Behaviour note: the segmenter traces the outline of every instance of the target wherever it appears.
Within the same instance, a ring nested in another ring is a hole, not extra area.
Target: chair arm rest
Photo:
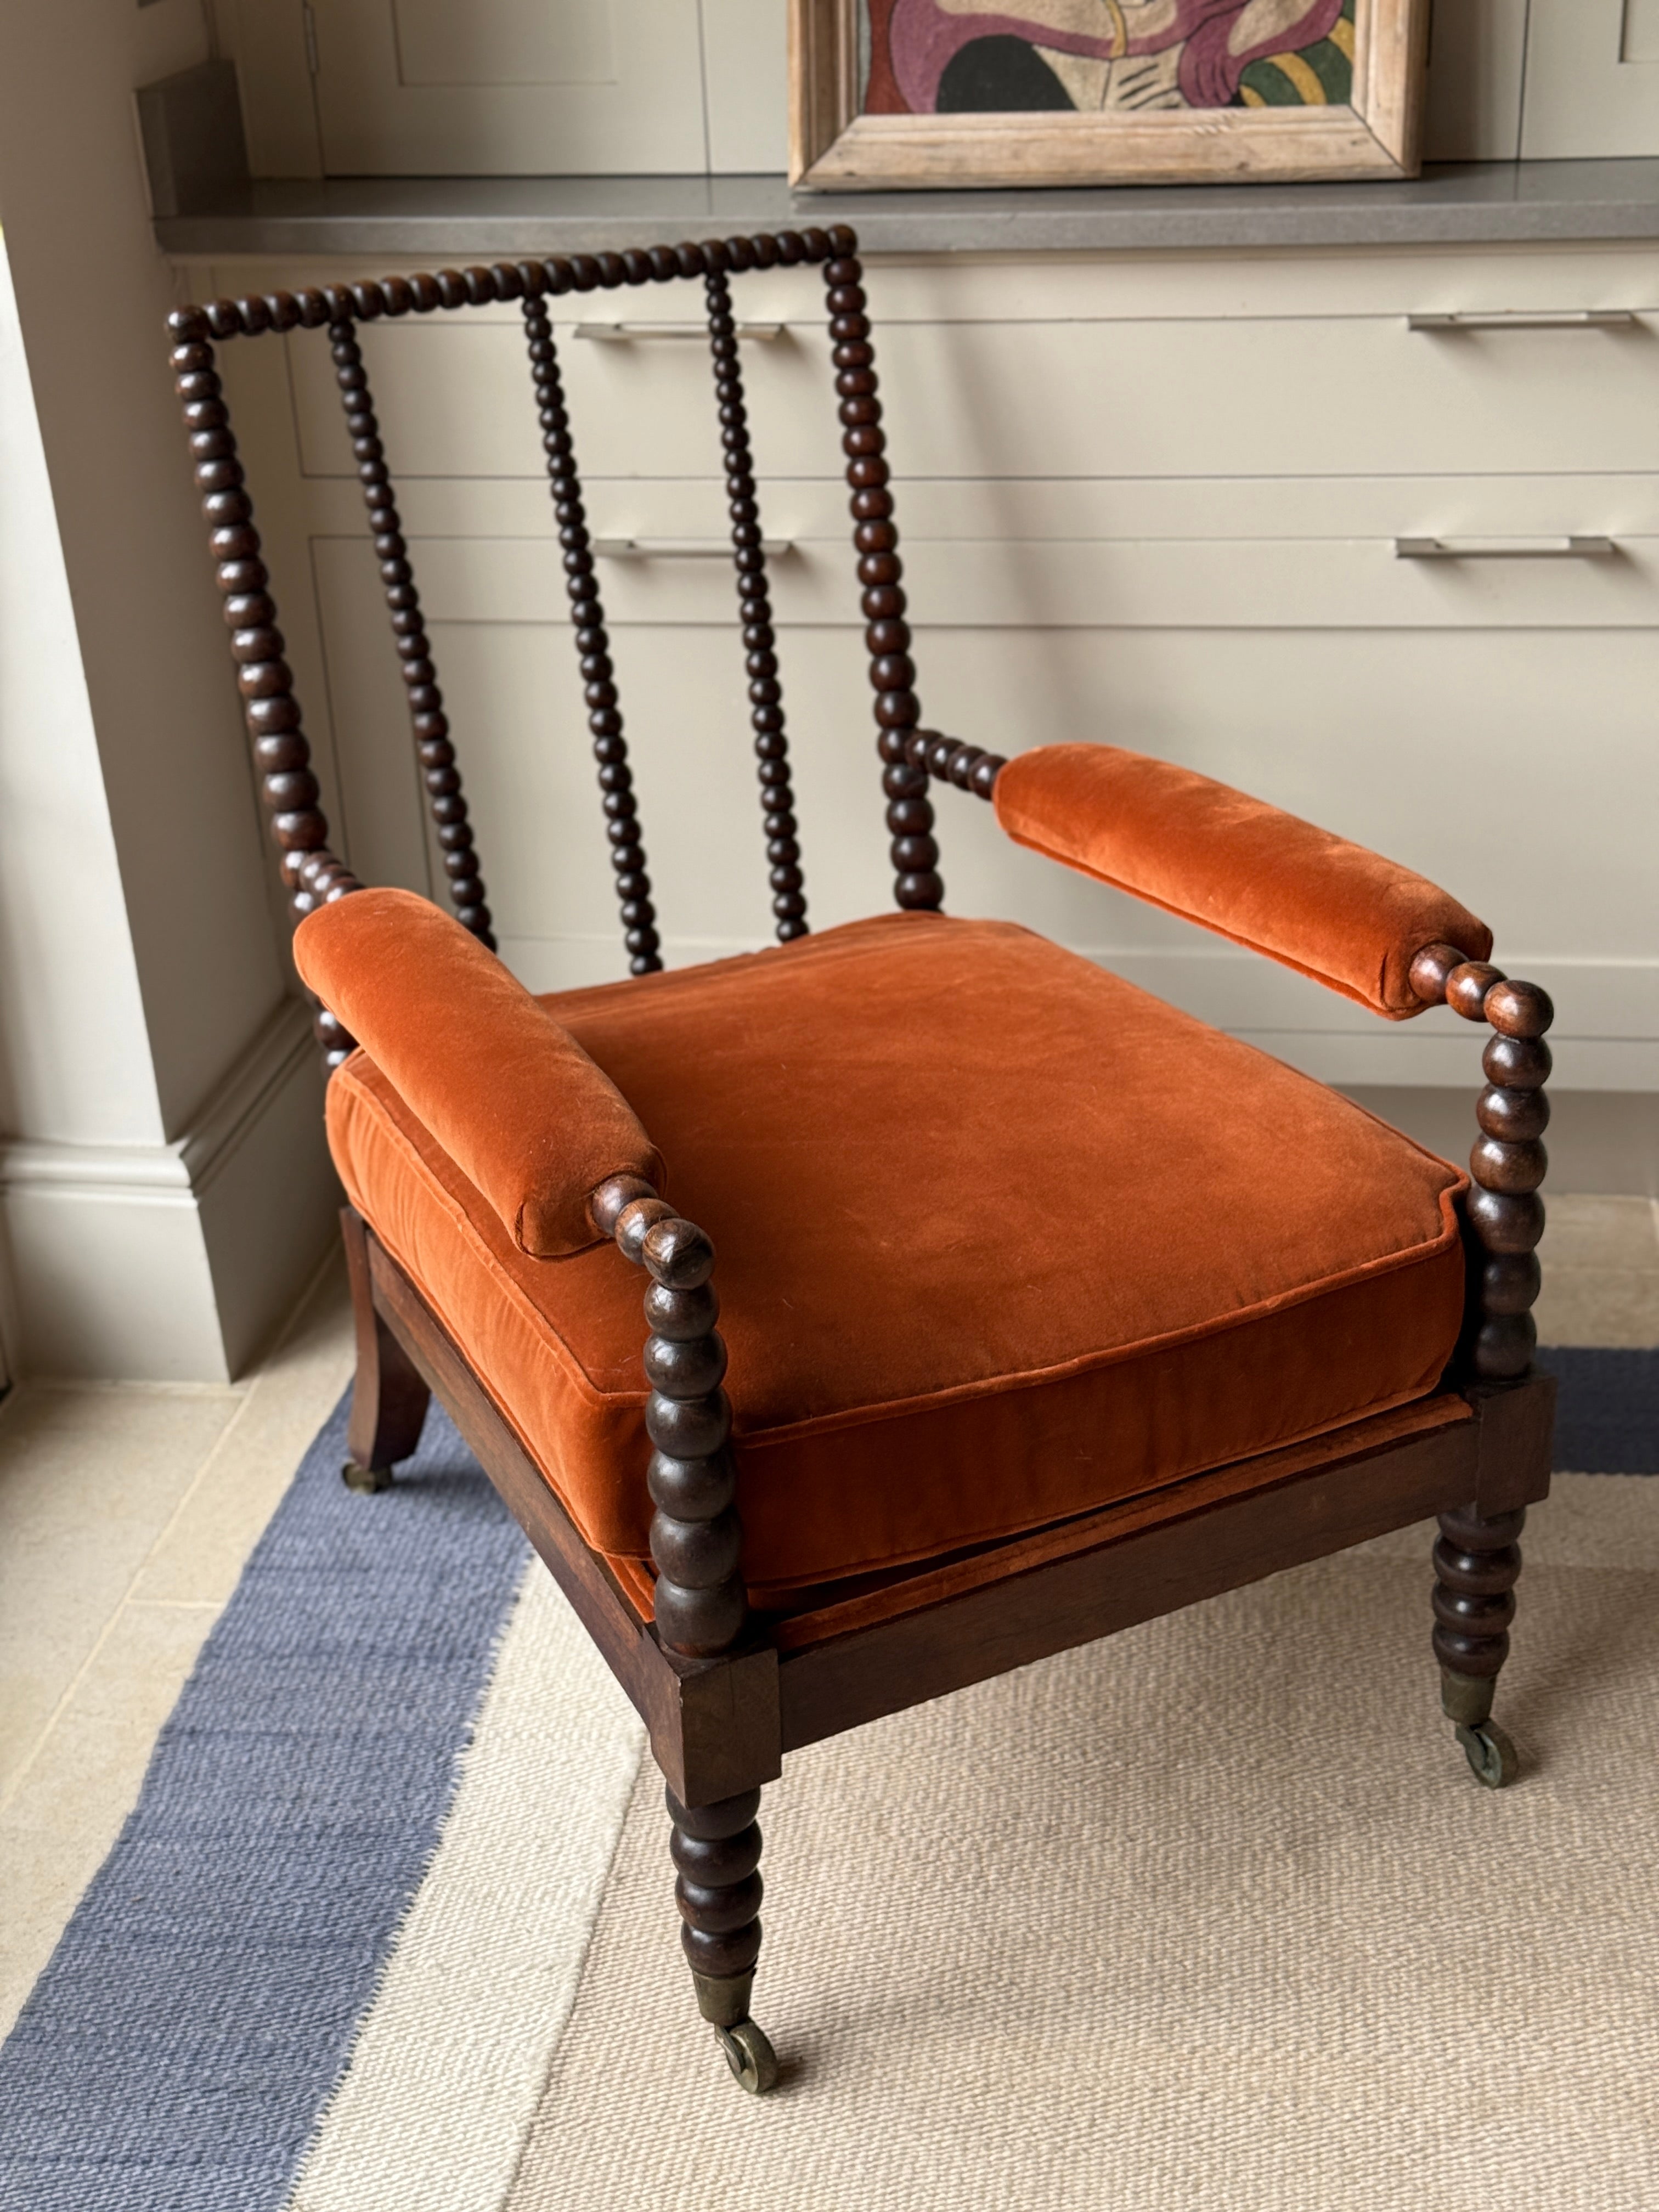
[[[405,890],[380,888],[358,890],[313,911],[295,931],[295,956],[302,979],[360,1042],[410,1108],[487,1199],[521,1249],[534,1257],[564,1257],[603,1240],[588,1212],[592,1192],[616,1175],[635,1176],[660,1190],[664,1164],[630,1107],[603,1070],[490,951],[435,904]]]
[[[1410,975],[1413,957],[1431,942],[1451,945],[1472,960],[1486,961],[1493,944],[1490,929],[1446,893],[1416,873],[1260,800],[1175,764],[1111,746],[1075,744],[1038,748],[1009,760],[996,776],[992,796],[998,821],[1012,841],[1279,961],[1392,1019],[1408,1018],[1432,1002],[1414,991]]]

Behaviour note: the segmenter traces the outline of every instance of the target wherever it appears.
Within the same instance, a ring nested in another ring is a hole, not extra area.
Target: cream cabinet
[[[1520,151],[1524,158],[1646,156],[1659,155],[1659,0],[1528,0],[1526,83]]]
[[[215,0],[222,41],[238,64],[252,166],[256,176],[446,176],[757,173],[786,166],[785,10],[780,0]]]
[[[994,749],[1087,738],[1151,749],[1247,787],[1444,880],[1493,923],[1504,957],[1557,992],[1563,1087],[1659,1090],[1659,890],[1651,860],[1659,689],[1659,253],[1523,252],[877,260],[868,275],[927,720]],[[623,963],[516,311],[372,325],[362,334],[507,957],[542,988],[618,974]],[[627,295],[633,337],[591,334],[623,312],[613,294],[562,302],[558,332],[669,958],[679,963],[764,941],[764,883],[707,351],[674,331],[696,295]],[[811,921],[821,926],[885,905],[890,884],[820,296],[810,271],[747,277],[739,309],[761,331],[744,346],[796,769]],[[225,352],[308,713],[352,864],[371,878],[434,885],[393,656],[325,346],[300,336]],[[948,903],[1024,920],[1329,1079],[1352,1084],[1468,1084],[1474,1048],[1451,1016],[1390,1027],[1290,975],[1017,852],[978,803],[947,790],[939,799]],[[265,264],[198,272],[218,289],[319,276]]]
[[[786,68],[783,0],[214,0],[222,44],[238,63],[253,173],[262,176],[444,176],[766,173],[785,167]],[[1431,22],[1424,144],[1429,161],[1659,154],[1659,0],[1436,0]]]
[[[1659,156],[1659,0],[1436,0],[1431,15],[1424,149],[1429,161]]]
[[[312,0],[319,125],[326,167],[331,173],[469,173],[481,167],[508,173],[649,167],[694,169],[707,167],[705,137],[698,108],[681,94],[701,73],[696,0]]]

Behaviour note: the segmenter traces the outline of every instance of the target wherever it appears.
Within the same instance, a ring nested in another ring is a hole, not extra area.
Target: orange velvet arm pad
[[[356,891],[310,914],[295,931],[295,956],[302,979],[357,1039],[414,1113],[493,1206],[522,1251],[537,1257],[564,1256],[603,1241],[586,1214],[588,1194],[612,1175],[634,1174],[662,1188],[664,1165],[632,1109],[605,1073],[490,951],[429,901],[402,890],[382,888]]]
[[[1493,943],[1488,928],[1449,895],[1418,874],[1265,803],[1179,766],[1115,747],[1074,743],[1039,748],[1011,759],[997,775],[993,795],[997,820],[1015,842],[1279,961],[1391,1018],[1404,1019],[1424,1010],[1408,979],[1413,955],[1432,942],[1449,943],[1472,959],[1486,961]]]

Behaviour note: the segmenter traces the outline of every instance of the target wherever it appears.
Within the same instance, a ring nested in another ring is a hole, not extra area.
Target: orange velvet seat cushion
[[[1023,1530],[1311,1435],[1432,1390],[1459,1332],[1464,1275],[1454,1203],[1463,1177],[1336,1094],[1018,927],[894,914],[750,956],[557,996],[544,1002],[629,1103],[665,1159],[672,1200],[715,1241],[749,1583],[757,1600]],[[445,1322],[592,1545],[639,1573],[648,1552],[641,1274],[609,1246],[556,1260],[530,1258],[375,1066],[359,1054],[330,1083],[330,1141],[350,1197]]]

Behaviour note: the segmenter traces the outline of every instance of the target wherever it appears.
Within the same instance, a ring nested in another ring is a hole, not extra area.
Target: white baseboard
[[[286,998],[179,1139],[165,1146],[88,1146],[20,1139],[0,1142],[0,1201],[10,1255],[14,1305],[9,1333],[12,1371],[36,1375],[222,1382],[240,1374],[289,1310],[326,1246],[340,1198],[323,1137],[321,1069],[305,1006]]]

